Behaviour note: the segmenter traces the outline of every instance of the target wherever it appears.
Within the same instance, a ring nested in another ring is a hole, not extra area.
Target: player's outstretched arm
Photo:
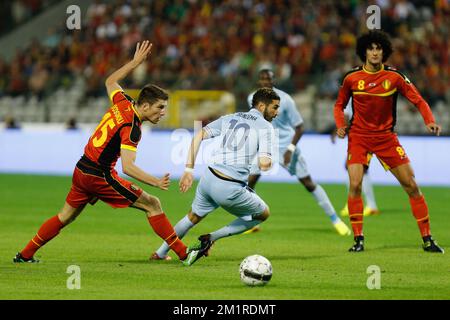
[[[304,133],[303,124],[303,123],[294,128],[295,130],[294,136],[292,139],[291,143],[286,151],[283,156],[284,158],[283,162],[286,167],[291,161],[292,155],[295,150],[295,147]]]
[[[144,183],[158,188],[164,190],[168,190],[170,183],[170,176],[168,172],[160,179],[157,178],[147,173],[135,165],[136,153],[135,151],[125,149],[121,149],[121,153],[122,169],[125,174],[139,181]]]
[[[133,59],[120,68],[114,72],[106,79],[105,84],[109,97],[112,93],[117,90],[122,90],[118,82],[126,77],[129,73],[143,62],[151,52],[152,44],[147,39],[141,43],[137,43],[135,53]]]
[[[193,183],[193,169],[195,164],[195,160],[197,156],[201,143],[207,135],[206,131],[203,129],[197,133],[192,140],[191,145],[189,149],[186,164],[186,169],[180,180],[179,186],[182,193],[187,192],[191,187]]]
[[[417,108],[421,115],[429,132],[439,136],[441,131],[441,127],[437,124],[436,124],[434,116],[430,107],[420,94],[419,92],[412,82],[403,74],[400,80],[398,88],[401,94],[411,102]]]

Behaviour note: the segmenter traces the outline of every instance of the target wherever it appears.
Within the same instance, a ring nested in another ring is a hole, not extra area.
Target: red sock
[[[187,248],[186,246],[178,237],[170,222],[164,213],[153,216],[147,218],[151,226],[157,235],[163,239],[169,246],[178,256],[180,260],[184,260],[187,256],[186,250]]]
[[[363,201],[361,197],[362,196],[355,197],[353,198],[349,196],[348,199],[348,207],[350,220],[355,238],[357,236],[362,236],[363,234],[362,230],[363,228],[363,206],[364,208]]]
[[[417,222],[422,237],[429,236],[430,234],[430,227],[428,209],[426,202],[423,195],[419,196],[421,197],[414,198],[410,197],[409,199],[412,211],[413,214]]]
[[[51,218],[44,222],[40,228],[37,233],[27,245],[21,252],[21,254],[24,258],[28,259],[34,256],[35,252],[41,247],[56,236],[64,226],[59,219],[57,214]]]

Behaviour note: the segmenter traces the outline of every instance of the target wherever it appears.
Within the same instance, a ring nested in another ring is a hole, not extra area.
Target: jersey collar
[[[142,123],[142,120],[140,116],[135,107],[135,104],[133,103],[132,102],[131,106],[135,114],[141,123]]]
[[[258,109],[254,108],[251,108],[249,112],[258,114],[259,115],[263,115]]]
[[[384,64],[382,64],[381,69],[375,72],[368,71],[365,67],[364,63],[362,67],[364,72],[371,74],[376,74],[384,70]]]

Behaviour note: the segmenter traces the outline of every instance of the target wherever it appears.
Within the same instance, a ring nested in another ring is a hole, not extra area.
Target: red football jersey
[[[353,115],[350,121],[350,132],[371,135],[383,134],[394,131],[394,127],[396,122],[396,106],[398,93],[402,94],[406,98],[417,107],[423,118],[426,124],[435,122],[430,107],[407,77],[392,67],[382,65],[381,71],[373,72],[369,72],[362,66],[354,68],[344,76],[334,109],[334,114],[336,125],[339,128],[346,126],[344,115],[344,109],[352,96],[352,103]]]
[[[112,107],[108,110],[90,138],[85,148],[84,153],[90,160],[98,164],[105,170],[113,168],[120,156],[120,149],[127,149],[135,151],[139,142],[141,137],[141,121],[137,112],[134,106],[134,101],[122,91],[116,90],[111,95]]]

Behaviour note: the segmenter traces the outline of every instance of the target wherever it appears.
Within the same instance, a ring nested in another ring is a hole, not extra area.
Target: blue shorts
[[[267,206],[265,202],[252,190],[243,183],[229,181],[221,179],[212,173],[208,168],[200,180],[196,190],[196,194],[192,206],[192,212],[199,216],[203,217],[219,207],[221,207],[228,212],[238,217],[248,221],[261,214],[266,210]]]

